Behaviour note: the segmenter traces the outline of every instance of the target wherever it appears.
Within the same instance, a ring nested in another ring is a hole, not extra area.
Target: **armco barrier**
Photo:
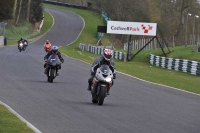
[[[88,51],[92,53],[102,55],[103,54],[103,50],[104,48],[108,48],[112,49],[112,46],[96,46],[88,44],[84,44],[80,43],[79,45],[79,49],[83,51]],[[113,58],[116,59],[124,61],[126,61],[126,54],[122,52],[114,51],[113,52]]]
[[[107,22],[107,21],[111,20],[107,15],[105,12],[101,12],[103,13],[101,14],[103,19],[106,24]]]
[[[189,73],[195,75],[200,75],[200,62],[188,60],[182,59],[167,58],[165,57],[156,56],[152,54],[151,53],[149,59],[150,63],[150,64],[160,67],[165,68],[171,70],[181,71]]]

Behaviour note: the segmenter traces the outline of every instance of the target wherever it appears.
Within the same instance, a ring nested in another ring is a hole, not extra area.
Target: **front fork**
[[[93,83],[91,87],[91,91],[95,94],[99,94],[100,89],[96,89],[101,86],[97,86],[99,85],[99,81],[95,78],[94,78],[92,83]],[[106,86],[107,90],[108,93],[113,84],[113,81],[109,82],[111,83],[103,84],[100,85],[102,86]]]

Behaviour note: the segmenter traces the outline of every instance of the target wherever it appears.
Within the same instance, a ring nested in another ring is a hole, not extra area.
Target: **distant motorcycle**
[[[50,55],[47,61],[48,68],[46,68],[47,70],[47,81],[51,83],[52,83],[56,76],[58,70],[61,64],[61,62],[59,58],[56,54],[51,54],[53,55]]]
[[[45,49],[46,53],[49,53],[47,52],[51,50],[51,46],[50,45],[46,45],[44,49]]]
[[[23,42],[21,40],[18,45],[18,48],[20,52],[23,50],[24,46]]]
[[[91,87],[92,101],[93,103],[97,103],[98,105],[102,105],[104,101],[104,99],[107,95],[107,92],[113,84],[113,74],[108,65],[100,65],[102,66],[97,69],[94,79],[93,78],[93,82]]]

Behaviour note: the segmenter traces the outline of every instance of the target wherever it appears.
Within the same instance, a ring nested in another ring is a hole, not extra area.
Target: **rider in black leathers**
[[[45,56],[44,58],[45,62],[44,66],[45,70],[44,74],[46,74],[48,69],[46,69],[50,66],[47,65],[47,60],[51,54],[55,54],[58,55],[59,58],[62,63],[64,62],[64,60],[61,55],[62,54],[58,51],[58,47],[57,46],[53,46],[51,50],[49,51],[48,52]],[[61,65],[57,67],[60,68],[57,70],[61,69]],[[59,75],[58,71],[57,73],[57,77]]]
[[[20,38],[17,42],[18,42],[18,50],[19,48],[19,44],[21,41],[24,45],[25,41],[27,44],[25,47],[29,46],[28,45],[28,43],[27,39]]]
[[[22,38],[21,38],[17,41],[18,43],[18,50],[19,48],[19,44],[20,42],[24,43],[24,39]]]
[[[116,71],[114,65],[114,61],[112,59],[112,51],[109,49],[104,49],[104,51],[103,55],[95,59],[95,60],[90,69],[91,75],[91,76],[88,80],[88,88],[87,90],[91,91],[91,87],[93,79],[95,75],[97,68],[98,68],[102,65],[104,64],[108,65],[111,70],[113,73],[113,79],[117,78],[116,77]],[[107,93],[109,96],[109,89]]]

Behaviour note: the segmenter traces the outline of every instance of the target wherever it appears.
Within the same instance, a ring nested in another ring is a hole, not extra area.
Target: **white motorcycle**
[[[93,103],[97,103],[98,105],[102,105],[104,101],[104,99],[107,95],[107,93],[113,84],[113,74],[108,65],[100,65],[102,66],[98,68],[96,72],[95,76],[93,80],[91,88],[92,100]]]

